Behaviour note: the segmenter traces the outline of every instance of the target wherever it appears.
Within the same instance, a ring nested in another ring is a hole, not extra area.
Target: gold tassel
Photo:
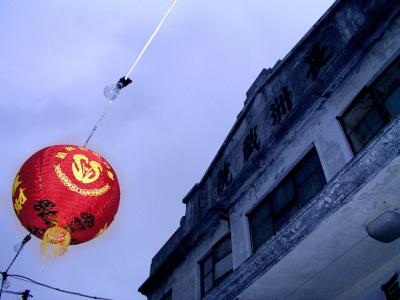
[[[43,237],[41,245],[41,251],[43,255],[46,255],[48,249],[53,245],[53,257],[62,256],[66,252],[71,241],[71,235],[67,229],[56,226],[55,227],[51,227],[46,230]]]

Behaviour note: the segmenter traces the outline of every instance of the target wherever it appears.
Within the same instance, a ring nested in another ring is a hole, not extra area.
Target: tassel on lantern
[[[51,227],[46,230],[43,237],[41,245],[41,250],[43,255],[47,255],[46,254],[49,248],[53,245],[53,257],[62,256],[66,252],[71,241],[71,235],[67,229],[56,226],[55,227]]]

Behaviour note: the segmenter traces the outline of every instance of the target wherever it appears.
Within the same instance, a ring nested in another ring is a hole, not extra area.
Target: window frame
[[[168,298],[169,296],[171,300],[172,300],[172,288],[168,290],[160,299],[161,300],[168,300]]]
[[[381,99],[378,94],[376,85],[382,77],[388,72],[390,72],[390,69],[398,65],[400,66],[400,53],[396,53],[395,57],[391,59],[389,63],[385,64],[372,78],[369,83],[364,86],[357,94],[350,103],[344,110],[337,118],[342,128],[344,134],[353,154],[356,155],[362,151],[381,131],[385,127],[397,116],[393,117],[386,107],[385,103],[388,97]],[[357,150],[356,149],[353,141],[350,136],[354,129],[349,132],[345,126],[344,117],[356,107],[360,102],[364,96],[370,97],[372,101],[372,106],[368,111],[361,119],[356,126],[361,123],[361,122],[372,108],[376,109],[377,112],[382,119],[383,125],[379,128],[375,134],[370,137],[368,141],[364,144]]]
[[[365,85],[360,91],[354,98],[342,114],[337,118],[339,121],[348,142],[352,151],[353,155],[355,155],[362,151],[374,138],[390,121],[390,114],[386,109],[382,100],[377,97],[375,90],[368,85]],[[369,96],[373,102],[371,107],[357,124],[358,126],[372,108],[376,109],[377,112],[383,121],[383,125],[379,128],[375,134],[371,136],[369,140],[362,146],[357,151],[355,148],[354,143],[350,136],[354,132],[354,127],[349,133],[346,127],[344,121],[344,117],[350,112],[357,106],[361,100],[363,96]]]
[[[291,170],[277,183],[273,189],[272,189],[246,214],[249,227],[251,245],[251,249],[254,254],[260,247],[272,237],[281,229],[287,225],[293,217],[315,197],[323,188],[327,182],[320,158],[314,144],[304,155],[299,159]],[[272,233],[266,240],[256,247],[252,219],[257,210],[264,205],[268,205],[270,210],[270,217],[272,221]],[[318,171],[322,173],[324,178],[324,183],[318,192],[309,198],[306,203],[302,204],[299,197],[298,188],[301,186]],[[293,198],[281,208],[278,213],[274,212],[273,198],[276,192],[288,181],[293,185]],[[304,167],[304,163],[310,160],[314,153],[318,159],[318,165],[306,177],[302,179],[300,183],[297,186],[294,179],[294,174]],[[296,212],[278,228],[278,223],[279,217],[283,215],[293,204],[296,208]]]
[[[200,292],[202,298],[210,291],[226,278],[229,274],[233,272],[233,268],[232,243],[231,235],[232,234],[228,233],[218,240],[211,248],[203,257],[198,263],[200,268]],[[215,276],[215,267],[217,263],[221,261],[231,254],[232,264],[232,268],[227,272],[222,275],[216,279]],[[217,260],[215,258],[217,250],[225,241],[229,240],[230,251],[222,257]],[[205,292],[204,285],[204,279],[212,272],[212,287]],[[211,271],[204,275],[204,263],[211,257],[212,266]]]

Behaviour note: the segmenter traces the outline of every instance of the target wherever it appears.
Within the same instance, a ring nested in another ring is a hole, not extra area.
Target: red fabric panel
[[[72,240],[71,244],[78,244],[90,240],[103,231],[111,224],[118,209],[120,196],[120,191],[117,176],[112,168],[103,157],[88,149],[72,145],[56,145],[42,149],[30,157],[22,166],[13,185],[13,201],[14,209],[23,226],[38,238],[42,238],[45,230],[55,225],[65,228],[70,232]]]

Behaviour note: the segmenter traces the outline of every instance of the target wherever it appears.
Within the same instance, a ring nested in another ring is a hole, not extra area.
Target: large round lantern
[[[66,251],[69,244],[79,244],[90,240],[104,232],[113,220],[119,205],[120,192],[117,177],[114,171],[104,158],[95,152],[82,147],[71,145],[58,145],[45,148],[32,155],[23,165],[16,176],[12,189],[12,197],[15,212],[24,227],[34,235],[42,240],[42,251],[46,252],[50,244],[54,244],[54,255],[61,255]]]

